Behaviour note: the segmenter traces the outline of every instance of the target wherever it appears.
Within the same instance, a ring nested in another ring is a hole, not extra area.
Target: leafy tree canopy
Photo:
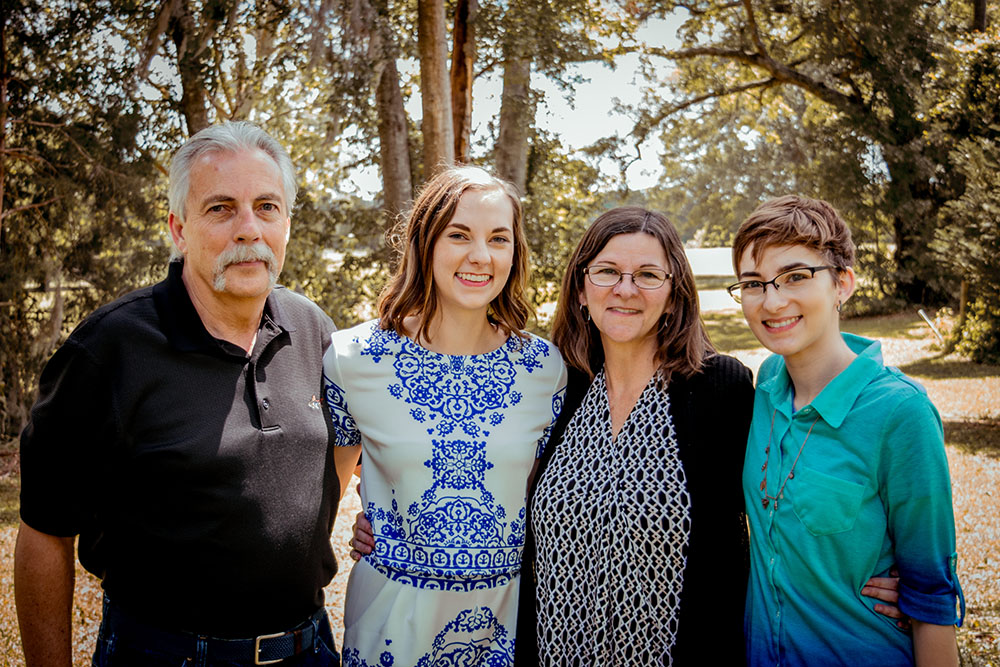
[[[462,0],[473,29],[472,74],[504,79],[503,112],[471,146],[469,158],[522,180],[534,275],[530,293],[537,307],[552,301],[576,238],[600,211],[623,201],[645,203],[668,211],[686,237],[726,244],[740,220],[764,198],[791,191],[830,199],[845,213],[860,245],[862,282],[870,304],[940,300],[965,279],[973,296],[960,348],[978,357],[1000,339],[996,234],[997,147],[1000,136],[1000,35],[972,10],[984,0],[845,2],[837,0],[702,1]],[[385,236],[421,181],[423,136],[406,111],[406,101],[421,92],[417,47],[418,3],[413,0],[321,0],[299,5],[262,0],[178,0],[54,3],[11,0],[0,17],[0,331],[0,435],[16,434],[25,420],[41,364],[81,317],[101,303],[162,277],[169,250],[165,188],[169,157],[187,137],[210,123],[237,118],[255,121],[287,147],[298,169],[301,187],[282,281],[317,301],[343,326],[366,318],[394,260]],[[663,179],[658,187],[642,193],[618,192],[595,166],[605,155],[627,160],[631,150],[595,127],[592,148],[575,156],[535,123],[539,77],[550,79],[570,98],[581,79],[573,64],[590,60],[614,66],[623,54],[636,52],[644,59],[648,87],[628,112],[637,120],[633,140],[655,135],[663,139]],[[637,37],[649,19],[683,16],[675,50]],[[361,167],[379,167],[386,191],[372,202],[358,197],[349,179]],[[449,22],[455,18],[457,1],[444,4]]]

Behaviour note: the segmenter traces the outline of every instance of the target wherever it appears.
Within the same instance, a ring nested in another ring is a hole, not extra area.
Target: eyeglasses
[[[816,272],[826,270],[838,270],[838,267],[827,265],[829,266],[805,267],[797,268],[782,272],[769,281],[753,280],[742,281],[727,287],[727,291],[738,304],[744,301],[754,301],[763,299],[767,285],[773,285],[776,291],[780,289],[790,294],[809,285]]]
[[[651,268],[630,272],[622,272],[615,268],[608,266],[591,266],[583,269],[583,273],[585,273],[592,284],[599,287],[614,287],[622,281],[624,276],[630,276],[634,285],[638,288],[648,290],[656,289],[662,286],[666,280],[673,278],[671,274],[659,269]]]

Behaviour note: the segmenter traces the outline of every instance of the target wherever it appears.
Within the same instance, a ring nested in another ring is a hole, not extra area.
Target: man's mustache
[[[260,242],[253,245],[236,245],[225,250],[217,257],[214,273],[214,286],[217,291],[223,291],[225,287],[225,270],[231,265],[245,262],[260,261],[265,263],[273,285],[277,280],[278,272],[275,255],[267,244]]]

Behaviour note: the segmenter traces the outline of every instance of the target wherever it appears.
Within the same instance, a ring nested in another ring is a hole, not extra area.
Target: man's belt
[[[166,630],[146,623],[130,615],[114,604],[105,602],[104,610],[104,622],[109,630],[120,637],[126,643],[139,648],[154,650],[183,657],[194,657],[199,651],[203,652],[207,659],[261,665],[274,664],[307,650],[311,650],[318,639],[317,635],[320,624],[326,621],[326,610],[321,607],[308,619],[294,628],[281,633],[265,634],[245,639],[231,639],[208,637],[186,632]]]

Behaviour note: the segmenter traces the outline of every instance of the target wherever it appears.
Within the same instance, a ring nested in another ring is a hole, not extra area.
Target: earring
[[[842,304],[841,301],[838,300],[836,307],[837,312],[840,313],[842,308]]]
[[[580,304],[580,308],[585,322],[590,322],[591,318],[588,308],[586,304]]]

